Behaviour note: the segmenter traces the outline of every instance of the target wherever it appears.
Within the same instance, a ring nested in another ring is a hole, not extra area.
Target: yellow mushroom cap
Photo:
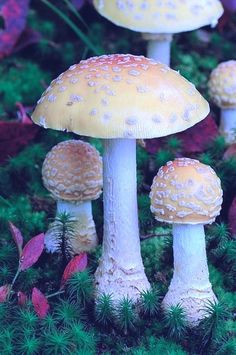
[[[51,84],[39,101],[32,116],[34,122],[46,128],[71,131],[81,135],[103,138],[150,138],[164,136],[187,129],[206,117],[209,111],[209,105],[192,84],[185,79],[177,72],[164,65],[147,58],[140,56],[114,54],[112,55],[91,58],[72,66],[55,80]]]
[[[218,20],[223,13],[223,8],[221,2],[218,0],[93,0],[94,6],[99,13],[117,25],[136,31],[154,33],[175,33],[193,30],[206,25],[216,26]]]
[[[102,185],[102,160],[97,150],[92,146],[86,142],[74,140],[69,140],[60,143],[53,147],[49,153],[47,154],[42,167],[42,176],[44,185],[52,194],[55,198],[74,202],[79,201],[94,200],[100,197]]]
[[[161,167],[158,172],[153,181],[150,194],[151,202],[151,210],[158,221],[176,224],[205,224],[212,223],[220,212],[222,201],[222,191],[220,181],[212,168],[195,160],[187,158],[179,158],[169,162],[165,166]]]
[[[236,61],[231,59],[230,61],[224,62],[218,65],[212,72],[210,76],[209,85],[208,83],[209,89],[209,93],[211,97],[215,104],[221,108],[236,108]]]

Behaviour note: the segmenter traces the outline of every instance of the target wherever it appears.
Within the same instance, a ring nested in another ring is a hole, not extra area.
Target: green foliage
[[[47,354],[58,355],[67,354],[71,354],[71,348],[72,344],[71,343],[71,339],[69,335],[68,330],[60,329],[52,329],[44,333],[44,348]]]
[[[71,278],[67,281],[67,291],[70,298],[71,299],[75,300],[75,302],[84,306],[90,302],[92,302],[91,301],[93,297],[93,280],[89,272],[90,271],[84,270],[86,271],[78,272],[74,273]]]
[[[18,58],[17,62],[12,62],[7,60],[1,64],[0,69],[0,75],[1,79],[0,90],[1,100],[0,111],[0,115],[7,111],[15,111],[15,102],[22,102],[26,105],[33,105],[37,101],[41,94],[43,90],[42,81],[49,82],[50,76],[48,72],[42,71],[37,63],[26,60],[19,60]]]
[[[115,316],[114,311],[114,306],[112,296],[108,294],[102,294],[98,299],[96,302],[95,311],[95,318],[98,324],[102,326],[107,328],[111,325],[114,320]]]
[[[187,355],[188,353],[183,350],[180,346],[173,342],[165,339],[163,337],[159,338],[157,338],[153,336],[151,336],[145,340],[145,343],[141,346],[140,347],[133,350],[131,352],[132,355],[155,355],[159,354],[168,355]]]
[[[64,262],[65,262],[70,259],[70,258],[73,254],[73,250],[71,242],[72,242],[73,238],[75,238],[76,222],[75,218],[73,217],[69,214],[65,212],[58,214],[55,219],[49,226],[47,233],[52,236],[52,238],[56,241],[55,248],[58,253],[62,254]]]
[[[127,297],[124,297],[119,303],[116,307],[116,316],[117,324],[119,328],[124,334],[128,334],[128,332],[134,330],[135,328],[135,324],[137,320],[137,316],[134,305],[132,301],[132,300]]]
[[[79,304],[77,304],[68,300],[61,300],[56,306],[54,310],[54,317],[58,324],[65,326],[69,326],[72,322],[77,321],[81,319],[81,312]]]
[[[141,293],[140,306],[140,310],[141,314],[145,317],[151,318],[157,315],[160,310],[160,305],[159,294],[156,288],[152,288],[152,289],[144,291]]]
[[[179,341],[183,340],[186,336],[187,328],[187,324],[186,315],[184,309],[179,305],[175,305],[177,306],[171,306],[166,310],[165,311],[163,317],[163,321],[164,327],[169,338],[174,340]]]

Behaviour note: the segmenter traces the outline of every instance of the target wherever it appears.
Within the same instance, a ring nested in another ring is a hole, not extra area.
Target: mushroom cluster
[[[44,185],[51,193],[54,199],[57,200],[57,215],[64,213],[69,214],[74,222],[74,233],[68,237],[69,239],[67,244],[69,245],[68,252],[73,255],[85,251],[89,251],[97,245],[97,236],[92,214],[91,200],[95,200],[100,196],[102,187],[102,160],[98,152],[94,147],[87,143],[79,140],[69,140],[60,143],[53,147],[46,157],[43,164],[42,171],[42,176]],[[59,247],[61,242],[57,237],[54,227],[53,222],[45,236],[45,243],[46,249],[50,252],[56,252],[61,251]]]
[[[175,1],[171,0],[122,0],[93,0],[94,6],[100,14],[117,25],[136,31],[143,33],[144,37],[148,42],[147,56],[166,64],[169,65],[170,61],[170,46],[172,38],[172,34],[193,30],[206,25],[216,26],[218,20],[223,13],[223,8],[219,0],[191,0],[185,1],[179,0]]]
[[[140,297],[140,292],[148,289],[150,285],[145,274],[140,251],[137,204],[136,149],[136,139],[158,137],[184,130],[206,117],[209,111],[209,105],[192,84],[185,79],[177,72],[162,64],[141,56],[115,54],[91,58],[72,66],[55,80],[51,84],[39,101],[32,117],[34,122],[46,128],[71,131],[78,134],[95,137],[104,138],[103,179],[104,221],[103,253],[95,275],[96,283],[96,294],[105,293],[112,294],[115,301],[127,296],[135,301]]]
[[[236,60],[229,60],[231,61],[224,62],[220,64],[212,71],[209,82],[209,93],[213,101],[217,106],[221,108],[220,131],[225,138],[226,142],[230,144],[232,143],[236,143]]]
[[[163,301],[163,305],[164,309],[168,309],[172,305],[181,304],[185,310],[188,322],[193,326],[198,324],[200,320],[204,318],[205,314],[204,307],[209,301],[213,302],[216,301],[209,278],[206,253],[205,242],[204,225],[212,223],[219,214],[221,209],[222,199],[222,191],[220,181],[213,169],[208,166],[203,164],[196,160],[185,158],[179,158],[175,160],[168,162],[165,166],[160,168],[153,182],[150,195],[151,201],[151,210],[154,214],[157,221],[173,224],[174,274],[170,284],[168,292]]]

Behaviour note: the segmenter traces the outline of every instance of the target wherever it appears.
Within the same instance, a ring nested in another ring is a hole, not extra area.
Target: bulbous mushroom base
[[[126,269],[120,266],[114,261],[111,265],[103,265],[106,263],[101,262],[95,274],[95,298],[98,299],[99,295],[103,294],[107,294],[112,295],[113,302],[117,303],[125,297],[127,297],[135,303],[140,299],[140,293],[149,289],[150,289],[150,285],[144,272],[144,269],[137,267]]]
[[[217,302],[217,299],[210,285],[209,287],[202,289],[191,290],[183,289],[181,290],[180,288],[171,290],[170,288],[162,302],[162,309],[167,310],[171,307],[169,306],[174,306],[178,305],[182,306],[185,312],[188,324],[192,327],[197,326],[203,318],[205,318],[207,314],[205,308],[211,302]]]

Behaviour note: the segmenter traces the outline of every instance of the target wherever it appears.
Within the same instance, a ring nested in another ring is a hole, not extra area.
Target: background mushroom
[[[92,212],[91,200],[97,199],[101,195],[102,181],[102,160],[98,152],[94,147],[87,143],[79,140],[69,140],[60,143],[53,147],[46,157],[43,164],[42,171],[42,176],[44,185],[52,194],[53,198],[57,200],[57,214],[66,213],[70,215],[75,222],[73,226],[75,230],[72,236],[68,236],[67,244],[69,245],[68,252],[73,255],[78,254],[84,251],[89,251],[97,245],[97,236],[94,222]],[[57,252],[61,243],[55,233],[54,223],[53,222],[45,236],[45,245],[47,250],[51,252]]]
[[[103,179],[104,221],[103,253],[96,275],[96,285],[97,295],[104,293],[113,294],[114,299],[118,300],[126,296],[136,301],[142,290],[147,290],[150,286],[144,272],[140,251],[137,204],[136,177],[136,139],[158,137],[184,130],[206,117],[209,111],[209,106],[193,85],[168,67],[141,56],[115,54],[111,55],[91,58],[72,66],[53,81],[41,98],[33,114],[33,120],[46,128],[72,131],[78,134],[104,138]]]
[[[186,313],[187,319],[192,326],[197,325],[201,319],[205,317],[204,306],[210,301],[216,301],[209,278],[206,253],[205,242],[204,225],[212,223],[220,212],[222,200],[222,191],[219,179],[212,168],[203,164],[196,160],[185,158],[179,158],[175,160],[168,162],[165,166],[160,168],[153,182],[150,195],[151,201],[151,209],[157,221],[173,224],[174,273],[167,293],[162,304],[165,310],[174,305],[181,304]]]
[[[221,108],[220,132],[225,138],[226,142],[230,144],[236,142],[236,60],[229,60],[231,61],[224,62],[218,65],[212,72],[210,76],[209,85],[209,93],[213,101],[217,106]]]
[[[92,0],[97,11],[103,16],[119,26],[143,33],[145,38],[148,42],[147,57],[152,58],[168,65],[170,62],[170,47],[172,39],[172,34],[181,32],[190,31],[206,25],[210,25],[215,26],[219,18],[223,12],[223,8],[219,0],[190,0],[186,1],[152,0],[117,0]]]

